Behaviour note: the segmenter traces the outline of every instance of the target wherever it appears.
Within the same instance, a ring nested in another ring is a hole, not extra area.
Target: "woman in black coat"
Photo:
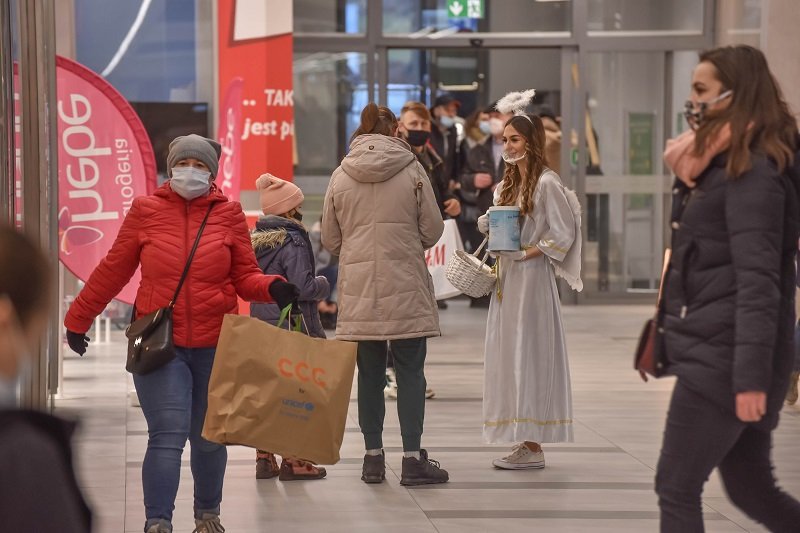
[[[702,54],[694,73],[686,114],[691,130],[668,143],[664,159],[677,176],[672,217],[672,254],[665,280],[660,323],[669,372],[678,378],[673,392],[656,479],[661,515],[661,532],[703,532],[701,497],[703,486],[714,468],[718,467],[730,499],[744,512],[773,531],[800,531],[800,503],[776,487],[770,456],[773,430],[787,389],[793,354],[795,257],[799,232],[800,162],[797,158],[797,126],[760,50],[745,46],[720,48]]]

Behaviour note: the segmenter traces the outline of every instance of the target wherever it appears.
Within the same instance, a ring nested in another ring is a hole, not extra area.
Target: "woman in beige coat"
[[[369,103],[361,114],[361,124],[354,134],[349,153],[332,175],[325,198],[322,226],[322,244],[340,259],[339,266],[337,339],[358,342],[358,389],[359,421],[366,445],[362,479],[368,483],[380,483],[386,478],[382,434],[385,411],[384,394],[388,341],[391,341],[398,384],[398,408],[404,451],[401,485],[415,485],[446,482],[449,474],[427,458],[427,453],[420,447],[423,428],[426,381],[424,375],[426,339],[440,334],[432,281],[425,263],[424,250],[433,246],[441,236],[444,226],[430,181],[407,143],[397,136],[397,119],[389,109]]]

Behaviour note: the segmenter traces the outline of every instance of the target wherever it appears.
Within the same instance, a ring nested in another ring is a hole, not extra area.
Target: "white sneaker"
[[[435,396],[435,392],[433,389],[429,388],[427,388],[425,392],[425,398],[428,399],[433,399]]]
[[[544,455],[542,451],[537,452],[533,452],[523,443],[514,447],[510,455],[500,459],[495,459],[492,464],[497,468],[513,470],[520,469],[541,469],[545,467]]]
[[[385,399],[393,400],[397,400],[397,387],[395,383],[390,383],[386,385],[384,391],[384,395]]]
[[[384,396],[386,399],[397,400],[397,383],[396,374],[394,368],[387,367],[386,372],[386,385],[384,389]]]

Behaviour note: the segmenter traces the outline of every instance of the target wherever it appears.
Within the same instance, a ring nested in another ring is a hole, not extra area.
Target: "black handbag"
[[[661,308],[663,292],[663,284],[668,270],[668,266],[671,258],[671,249],[666,249],[664,259],[654,318],[648,319],[645,323],[638,342],[634,358],[634,369],[638,371],[643,381],[648,382],[648,375],[658,379],[668,373],[668,362],[665,348],[663,344],[663,329],[660,324],[661,316]]]
[[[125,334],[128,339],[128,346],[126,368],[128,372],[139,375],[145,375],[162,367],[171,361],[176,356],[173,338],[173,309],[185,280],[202,234],[208,220],[213,204],[211,204],[201,225],[172,299],[167,307],[161,308],[134,321],[127,327]],[[136,316],[135,306],[132,317]]]

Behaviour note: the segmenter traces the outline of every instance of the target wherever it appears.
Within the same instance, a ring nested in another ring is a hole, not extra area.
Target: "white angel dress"
[[[483,436],[487,443],[516,443],[527,441],[542,443],[573,442],[573,426],[570,374],[558,292],[555,278],[556,274],[566,279],[573,289],[581,291],[580,268],[581,237],[580,230],[580,207],[574,193],[564,188],[558,175],[546,168],[535,187],[532,213],[521,217],[521,241],[523,248],[538,247],[544,255],[524,261],[500,259],[498,288],[493,293],[489,310],[485,346],[485,365],[483,415]],[[503,186],[502,181],[495,192],[495,205]]]

